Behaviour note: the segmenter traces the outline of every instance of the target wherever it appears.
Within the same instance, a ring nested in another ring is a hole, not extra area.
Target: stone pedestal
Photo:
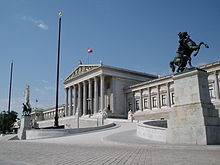
[[[20,140],[25,139],[26,139],[26,130],[30,130],[31,128],[31,116],[22,116],[21,118],[21,122],[20,129],[18,131],[18,137]]]
[[[213,105],[210,98],[209,92],[208,79],[208,75],[206,71],[198,69],[192,69],[182,73],[176,74],[173,78],[174,82],[175,100],[175,105],[169,115],[167,137],[167,142],[175,144],[198,144],[202,145],[211,144],[220,144],[220,121],[218,117],[218,112]]]

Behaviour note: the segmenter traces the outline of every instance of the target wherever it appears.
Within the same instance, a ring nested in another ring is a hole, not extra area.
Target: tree
[[[7,114],[4,110],[1,114],[0,112],[0,132],[4,133],[9,132],[11,132],[11,128],[13,127],[14,122],[16,122],[17,116],[18,115],[17,112],[13,111],[12,111],[8,113]]]

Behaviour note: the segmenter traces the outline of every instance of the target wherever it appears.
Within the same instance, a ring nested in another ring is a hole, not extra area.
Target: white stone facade
[[[61,117],[73,116],[77,114],[82,117],[95,116],[105,111],[108,113],[108,117],[123,118],[127,117],[129,111],[131,112],[136,120],[161,119],[169,119],[169,113],[175,104],[175,96],[173,75],[170,75],[162,77],[158,77],[154,75],[118,68],[104,65],[102,64],[92,65],[80,64],[64,81],[64,85],[66,96],[66,100],[64,105],[59,107],[58,116]],[[200,68],[208,72],[209,90],[212,102],[220,112],[220,62],[215,62],[213,63],[201,66]],[[55,108],[54,108],[43,111],[43,120],[49,120],[54,119],[55,113]]]
[[[176,101],[174,87],[173,75],[168,75],[160,78],[133,85],[129,87],[124,89],[126,96],[126,110],[127,112],[131,110],[134,114],[135,120],[146,120],[165,119],[169,119],[169,113],[174,105]],[[215,62],[210,64],[204,65],[198,68],[208,71],[209,90],[211,99],[212,102],[219,111],[220,113],[220,91],[219,87],[220,81],[220,62]]]
[[[107,110],[108,116],[117,117],[126,117],[125,108],[125,104],[126,100],[124,96],[124,88],[134,84],[156,78],[157,76],[144,73],[136,72],[118,68],[114,67],[107,66],[102,64],[98,65],[83,65],[81,64],[65,79],[64,84],[66,93],[65,116],[69,116],[74,115],[78,112],[79,116],[95,115]]]

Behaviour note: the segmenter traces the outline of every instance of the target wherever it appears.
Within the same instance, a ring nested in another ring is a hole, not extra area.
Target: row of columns
[[[55,115],[55,111],[52,111],[44,113],[44,118],[45,120],[50,119],[54,119]],[[60,117],[64,117],[64,109],[60,109],[62,110],[58,110],[58,116]]]
[[[104,95],[105,85],[104,81],[105,77],[104,75],[100,75],[100,76],[92,78],[76,84],[67,88],[66,89],[66,103],[65,110],[66,116],[75,115],[78,110],[79,115],[87,115],[88,113],[89,108],[90,110],[90,112],[97,113],[99,112],[99,106],[100,105],[100,110],[103,110],[104,108]],[[100,88],[100,96],[101,100],[99,105],[99,88]],[[94,82],[94,88],[92,91],[92,82]],[[99,84],[98,80],[100,80],[100,87],[99,86]],[[88,85],[88,93],[87,90],[87,83]],[[94,93],[91,92],[94,91]],[[94,98],[91,97],[94,96]],[[74,90],[74,95],[73,93]]]
[[[167,106],[170,107],[171,107],[170,92],[170,83],[166,83],[166,90],[167,88],[166,96]],[[158,85],[157,88],[157,108],[161,108],[161,100],[160,85]],[[151,91],[151,87],[149,87],[147,88],[148,92],[148,109],[152,109]],[[144,89],[141,89],[139,90],[140,94],[140,110],[143,111],[143,94],[142,94]],[[135,91],[133,94],[133,106],[134,110],[136,108],[135,105],[135,93],[134,95]]]
[[[219,75],[219,71],[215,71],[214,74],[214,86],[215,98],[216,100],[220,100],[220,89],[219,78],[220,80]],[[171,103],[170,90],[170,83],[166,83],[166,91],[167,89],[166,95],[167,107],[171,107]],[[157,88],[157,108],[161,108],[160,87],[160,85],[158,85]],[[152,109],[151,91],[151,90],[150,86],[148,89],[147,87],[148,93],[148,109]],[[140,110],[143,111],[143,98],[142,94],[144,89],[141,89],[139,90],[140,94]],[[134,91],[133,96],[133,106],[134,104],[133,108],[137,108],[135,106],[135,98]]]

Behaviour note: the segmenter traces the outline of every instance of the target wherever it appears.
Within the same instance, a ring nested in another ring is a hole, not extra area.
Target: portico
[[[75,83],[73,85],[65,87],[66,93],[66,101],[65,112],[66,116],[75,115],[77,111],[77,109],[79,114],[84,116],[90,114],[95,114],[103,110],[106,106],[104,102],[105,82],[105,75],[101,75],[90,78],[89,78],[81,82]]]
[[[95,115],[104,111],[108,111],[109,114],[126,115],[124,109],[125,109],[122,103],[124,98],[123,89],[125,87],[133,84],[139,82],[145,81],[156,77],[156,76],[148,74],[126,70],[121,69],[113,67],[102,65],[104,64],[90,65],[85,65],[81,64],[65,79],[64,83],[66,96],[65,107],[65,116],[69,116],[74,115],[78,112],[79,116],[86,116]]]

